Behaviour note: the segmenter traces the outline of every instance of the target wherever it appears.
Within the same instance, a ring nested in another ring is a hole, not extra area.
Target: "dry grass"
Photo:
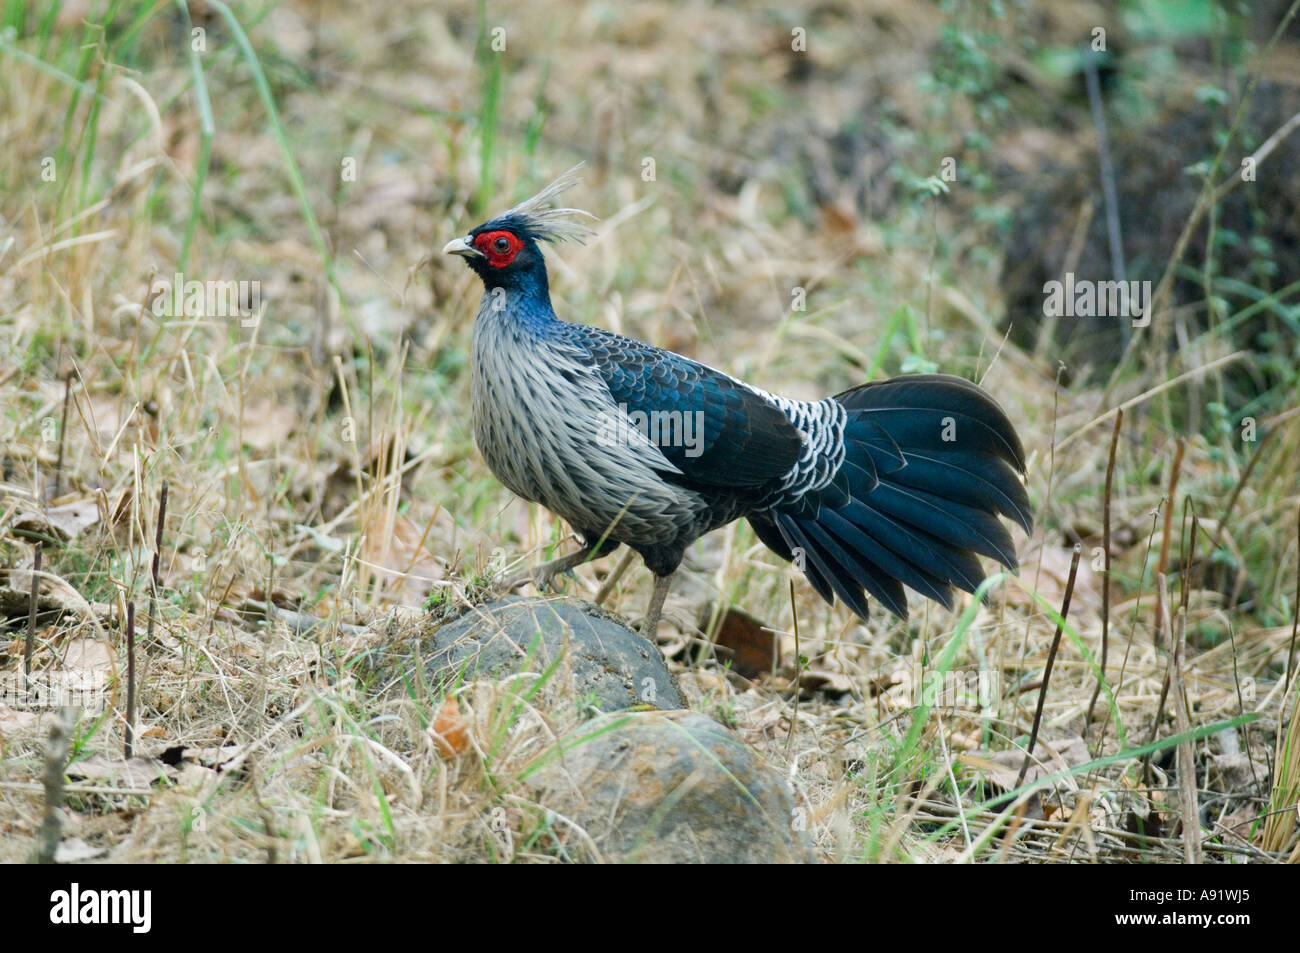
[[[817,600],[747,529],[732,525],[693,548],[659,634],[691,705],[725,722],[793,779],[824,857],[844,861],[1180,860],[1175,705],[1188,720],[1208,859],[1282,860],[1296,850],[1295,828],[1261,818],[1294,810],[1296,686],[1283,684],[1296,597],[1297,418],[1279,421],[1228,520],[1219,521],[1251,449],[1170,428],[1170,401],[1204,401],[1232,349],[1206,342],[1174,353],[1166,377],[1132,374],[1114,399],[1129,402],[1111,499],[1115,537],[1107,685],[1087,726],[1099,648],[1101,575],[1094,570],[1111,425],[1097,422],[1099,391],[1059,387],[1034,357],[1002,343],[996,267],[970,197],[926,200],[885,174],[870,179],[873,215],[855,205],[856,181],[815,145],[858,121],[880,128],[885,101],[900,163],[929,175],[957,130],[979,123],[977,93],[917,85],[945,26],[1015,33],[1027,25],[970,15],[946,20],[898,2],[878,2],[874,29],[830,4],[814,13],[763,5],[645,4],[617,20],[599,3],[555,11],[524,3],[480,22],[475,6],[282,4],[247,28],[279,116],[269,117],[249,60],[214,3],[193,14],[208,36],[197,87],[185,25],[171,6],[125,10],[112,31],[83,26],[78,4],[0,49],[0,435],[3,439],[0,587],[26,592],[33,547],[17,527],[44,502],[94,506],[98,520],[45,550],[44,598],[70,611],[42,616],[36,668],[124,666],[120,622],[130,599],[144,618],[159,490],[170,484],[153,648],[143,677],[140,751],[188,750],[160,784],[145,773],[73,777],[64,831],[118,861],[557,860],[569,836],[530,794],[528,772],[581,732],[582,714],[556,685],[528,679],[457,690],[470,748],[448,759],[429,730],[445,699],[372,700],[350,671],[359,652],[392,639],[432,591],[444,605],[465,602],[488,575],[542,559],[566,542],[566,528],[497,485],[472,447],[465,362],[478,285],[437,247],[579,159],[588,160],[588,180],[573,199],[603,218],[594,241],[550,254],[553,295],[561,314],[658,342],[790,396],[817,397],[922,360],[983,381],[1018,423],[1029,454],[1037,533],[1021,545],[1022,573],[994,590],[993,607],[915,605],[909,624],[879,614],[867,625]],[[41,722],[0,706],[0,860],[26,858],[43,814]],[[188,278],[261,281],[262,310],[252,318],[154,314],[149,287],[182,267]],[[727,606],[743,607],[781,634],[777,671],[750,683],[702,653]],[[1175,436],[1186,440],[1166,575],[1185,607],[1186,659],[1166,699],[1169,637],[1155,647],[1159,534]],[[1085,555],[1045,706],[1031,790],[1009,802],[1076,539]],[[1236,554],[1241,587],[1182,564],[1184,499],[1200,514],[1198,551]],[[124,688],[107,718],[80,720],[74,756],[117,757],[123,737]],[[918,680],[938,673],[994,686],[984,701],[959,692],[918,710]],[[635,618],[649,593],[641,570],[615,591],[612,608]],[[25,613],[15,609],[0,676],[21,672]],[[327,620],[306,635],[267,615],[267,602]],[[788,52],[791,27],[810,29],[811,74]],[[72,386],[57,499],[52,499],[65,381]],[[505,27],[505,53],[474,53],[480,28]],[[608,567],[583,566],[571,591],[591,597]],[[292,183],[296,170],[325,244],[319,248]],[[1066,6],[1031,25],[1048,34],[1071,27]],[[1293,785],[1272,796],[1274,748]],[[215,126],[206,163],[201,103],[207,97]],[[820,175],[833,187],[812,203],[804,181]],[[794,287],[807,289],[808,310],[790,312]]]

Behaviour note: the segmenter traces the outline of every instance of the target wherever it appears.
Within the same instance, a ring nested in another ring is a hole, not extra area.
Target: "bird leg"
[[[630,566],[637,554],[635,550],[629,549],[604,581],[593,600],[596,605],[602,605],[611,594],[614,588]]]
[[[521,572],[507,579],[502,585],[503,591],[509,592],[531,582],[541,591],[553,591],[555,587],[555,579],[558,575],[570,573],[573,568],[585,562],[595,547],[585,543],[580,549],[568,555],[552,560],[532,569]]]
[[[662,613],[663,606],[670,587],[673,573],[661,576],[656,574],[654,587],[645,617],[640,628],[640,634],[648,638],[654,638]]]
[[[531,570],[527,570],[510,577],[502,583],[502,592],[509,592],[521,586],[531,582],[541,591],[555,591],[555,578],[562,574],[571,574],[574,568],[615,548],[618,544],[607,540],[598,540],[594,542],[584,542],[580,549],[568,555],[547,562]]]

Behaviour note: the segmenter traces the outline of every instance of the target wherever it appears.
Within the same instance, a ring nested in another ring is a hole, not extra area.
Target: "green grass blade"
[[[328,279],[337,291],[338,287],[333,260],[307,195],[305,183],[292,151],[271,90],[257,55],[236,16],[223,0],[210,0],[209,5],[221,13],[231,30],[253,77],[254,83],[271,124],[291,185],[300,205],[303,218],[309,230],[312,241],[320,257]]]

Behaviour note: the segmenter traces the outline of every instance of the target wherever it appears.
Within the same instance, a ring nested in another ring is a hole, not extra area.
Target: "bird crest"
[[[595,233],[584,219],[595,220],[594,216],[584,210],[557,206],[555,201],[559,195],[581,182],[579,173],[584,163],[578,163],[535,194],[479,228],[475,232],[504,227],[510,227],[534,239],[547,241],[572,240],[580,243]]]

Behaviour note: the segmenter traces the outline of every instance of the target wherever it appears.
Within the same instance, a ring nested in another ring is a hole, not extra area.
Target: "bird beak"
[[[467,257],[484,257],[482,253],[475,248],[464,238],[456,238],[446,244],[442,250],[443,254],[452,254]]]

